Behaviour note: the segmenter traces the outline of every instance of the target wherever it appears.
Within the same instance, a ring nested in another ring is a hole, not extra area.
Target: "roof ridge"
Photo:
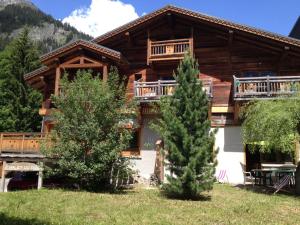
[[[167,5],[163,7],[152,12],[114,29],[91,40],[91,42],[100,42],[106,39],[125,31],[126,30],[136,26],[149,20],[159,15],[170,10],[176,12],[174,13],[179,13],[192,16],[199,19],[225,26],[232,28],[230,29],[235,29],[254,34],[254,35],[258,35],[278,41],[284,42],[290,44],[300,47],[300,40],[290,37],[273,32],[267,31],[263,29],[254,27],[248,25],[242,24],[236,22],[232,22],[228,20],[202,13],[201,13],[188,9],[172,5]]]
[[[56,53],[58,53],[69,47],[70,47],[82,44],[83,45],[91,45],[104,50],[110,52],[114,55],[118,57],[121,57],[121,53],[120,52],[110,48],[104,46],[97,43],[81,39],[77,39],[77,40],[72,41],[56,49],[41,56],[40,57],[41,60],[43,61],[50,57]]]

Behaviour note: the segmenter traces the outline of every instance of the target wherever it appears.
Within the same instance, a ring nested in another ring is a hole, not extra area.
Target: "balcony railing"
[[[178,83],[174,80],[157,80],[159,81],[151,82],[135,81],[134,84],[134,89],[135,97],[140,101],[145,101],[143,102],[159,100],[162,96],[172,96]],[[207,94],[210,99],[212,96],[212,80],[201,80],[203,85],[203,89]]]
[[[152,61],[171,60],[181,59],[183,58],[185,53],[189,51],[193,54],[193,40],[194,39],[191,38],[187,39],[177,39],[173,40],[157,41],[153,41],[149,40],[148,45],[148,62]]]
[[[242,78],[238,78],[234,76],[234,98],[237,100],[248,100],[256,98],[274,98],[282,96],[288,96],[296,92],[300,83],[300,77],[296,76],[270,76],[260,77]]]
[[[21,154],[38,154],[40,153],[41,141],[45,140],[46,137],[45,134],[39,133],[0,133],[0,154],[6,153]]]

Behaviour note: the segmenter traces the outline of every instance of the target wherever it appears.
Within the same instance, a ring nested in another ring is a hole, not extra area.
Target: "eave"
[[[259,29],[244,25],[232,22],[222,19],[216,17],[210,16],[189,10],[183,8],[177,7],[171,5],[167,5],[167,6],[141,17],[135,20],[115,29],[100,36],[91,41],[100,44],[104,44],[107,40],[116,36],[134,29],[164,14],[169,13],[173,13],[179,15],[188,17],[196,20],[200,22],[204,22],[209,23],[220,26],[227,29],[232,30],[240,31],[260,37],[262,37],[285,44],[300,47],[300,40],[293,38],[285,36]]]

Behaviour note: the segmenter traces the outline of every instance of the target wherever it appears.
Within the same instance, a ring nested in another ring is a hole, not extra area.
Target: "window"
[[[243,77],[259,77],[270,76],[274,76],[278,75],[274,72],[270,71],[245,71],[247,72],[243,72]]]
[[[139,148],[139,131],[137,130],[135,130],[132,135],[132,138],[129,144],[129,149],[132,150],[136,150],[134,149],[138,150]]]

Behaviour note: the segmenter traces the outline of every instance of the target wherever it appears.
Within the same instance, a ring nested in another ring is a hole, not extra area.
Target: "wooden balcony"
[[[159,100],[162,96],[169,96],[173,94],[175,89],[178,84],[175,80],[157,80],[159,81],[151,82],[135,81],[134,86],[134,90],[135,98],[136,98],[141,102],[148,102],[155,101]],[[207,94],[209,98],[212,98],[212,80],[201,80],[203,84],[203,89]]]
[[[0,155],[3,154],[24,154],[22,155],[29,154],[40,154],[41,141],[45,140],[46,137],[45,134],[39,133],[0,133]]]
[[[249,100],[257,98],[258,99],[270,99],[285,96],[289,96],[295,93],[299,89],[298,87],[300,84],[300,76],[270,76],[260,77],[242,78],[238,78],[234,76],[234,100]]]
[[[168,60],[178,60],[183,59],[185,53],[189,51],[193,54],[193,38],[188,38],[190,39],[178,39],[172,40],[158,41],[154,41],[148,40],[148,51],[147,60],[148,62]]]

